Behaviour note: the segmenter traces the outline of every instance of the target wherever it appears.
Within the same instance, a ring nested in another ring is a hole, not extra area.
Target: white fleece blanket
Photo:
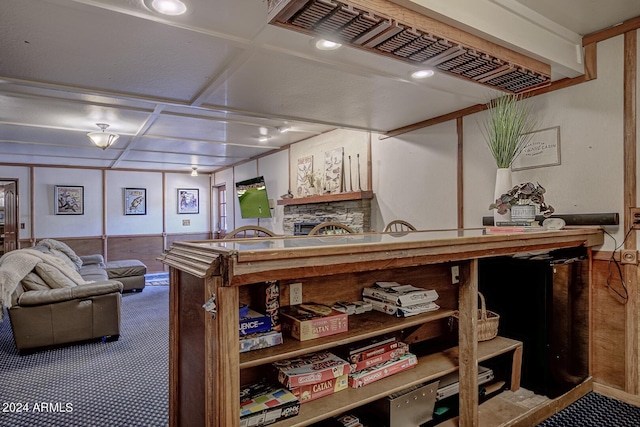
[[[0,302],[3,307],[11,308],[12,299],[11,296],[16,289],[22,279],[35,268],[38,263],[44,263],[59,270],[61,273],[78,285],[87,283],[78,272],[62,260],[54,256],[31,249],[21,249],[13,251],[7,253],[0,258]],[[3,311],[0,311],[0,319],[2,321]]]

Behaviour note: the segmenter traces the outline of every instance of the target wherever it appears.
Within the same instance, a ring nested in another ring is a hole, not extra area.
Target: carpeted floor
[[[599,394],[594,392],[591,392],[575,402],[564,410],[560,412],[541,423],[538,427],[636,427],[640,426],[640,408]]]
[[[21,357],[15,348],[8,318],[0,324],[0,411],[0,427],[95,427],[144,426],[160,427],[168,425],[168,286],[147,286],[142,293],[123,294],[122,303],[122,323],[120,339],[114,343],[93,342],[39,352]],[[17,412],[20,405],[29,404],[28,410]]]

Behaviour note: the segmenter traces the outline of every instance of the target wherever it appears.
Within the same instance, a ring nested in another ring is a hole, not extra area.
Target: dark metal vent
[[[348,3],[329,0],[270,0],[270,10],[278,9],[272,23],[309,34],[337,38],[354,46],[411,63],[429,66],[483,84],[511,92],[521,92],[550,84],[550,76],[498,58],[487,53],[458,44],[443,37],[410,26],[376,12],[353,6]]]

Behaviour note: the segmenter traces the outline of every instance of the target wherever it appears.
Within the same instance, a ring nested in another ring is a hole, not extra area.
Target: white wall
[[[162,173],[155,172],[107,171],[106,175],[107,179],[106,191],[107,197],[107,235],[154,234],[163,233],[163,196]],[[124,188],[146,188],[146,215],[124,215],[124,192]]]
[[[210,206],[210,176],[207,174],[201,174],[197,177],[193,177],[187,174],[166,173],[166,232],[170,234],[175,233],[192,233],[205,232],[209,231],[211,227]],[[178,189],[199,189],[199,214],[178,214]],[[184,222],[188,219],[188,224]]]
[[[532,102],[540,118],[538,129],[560,126],[561,165],[516,171],[512,175],[514,184],[530,181],[539,183],[546,188],[545,201],[552,205],[558,214],[619,212],[623,223],[623,81],[623,40],[622,36],[598,43],[598,78],[589,82],[533,98]],[[482,215],[491,215],[490,211],[485,210],[493,197],[496,167],[483,139],[478,124],[485,112],[464,118],[464,188],[465,227],[480,227]],[[625,232],[619,227],[606,227],[620,244]],[[613,241],[606,238],[604,250],[613,250]]]
[[[291,171],[289,187],[297,198],[304,196],[296,194],[297,180],[296,172],[298,159],[311,155],[313,159],[313,172],[322,175],[325,159],[325,153],[331,150],[342,147],[344,151],[344,162],[343,169],[346,191],[358,191],[357,157],[360,156],[360,185],[363,190],[368,190],[366,162],[367,162],[369,134],[365,132],[337,129],[337,130],[323,134],[290,146],[289,167]],[[351,162],[348,161],[351,156]]]
[[[457,227],[457,142],[456,125],[454,121],[422,129],[393,138],[381,140],[376,134],[372,136],[373,189],[375,198],[372,208],[372,229],[381,231],[388,222],[397,219],[408,221],[419,229],[441,229]]]
[[[623,36],[598,44],[598,78],[593,81],[532,98],[533,106],[540,118],[537,130],[560,125],[561,133],[561,165],[513,172],[513,183],[538,182],[548,190],[545,198],[560,214],[583,213],[620,213],[623,224]],[[456,226],[456,180],[457,136],[454,120],[446,123],[412,132],[398,137],[381,140],[374,136],[372,146],[373,168],[373,185],[377,201],[372,222],[377,230],[394,218],[405,219],[420,228],[452,228]],[[488,207],[493,200],[496,166],[480,130],[479,124],[486,112],[464,117],[464,170],[463,174],[464,198],[464,223],[467,228],[482,227],[482,216],[493,216]],[[621,244],[625,231],[617,226],[606,228]],[[604,250],[613,250],[613,239],[606,238]]]
[[[81,169],[39,168],[34,169],[34,210],[37,214],[35,218],[34,233],[36,239],[47,237],[75,237],[103,235],[103,182],[101,170]],[[75,186],[84,186],[84,215],[55,215],[54,185]],[[28,192],[20,194],[23,198]]]

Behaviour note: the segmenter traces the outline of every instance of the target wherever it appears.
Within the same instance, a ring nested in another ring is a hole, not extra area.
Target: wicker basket
[[[477,296],[479,296],[481,305],[478,311],[478,324],[477,328],[478,332],[478,341],[485,341],[490,340],[496,337],[498,332],[499,318],[501,317],[497,313],[487,310],[484,296],[479,291]],[[459,318],[459,312],[456,310],[452,316],[452,327],[457,327]]]

